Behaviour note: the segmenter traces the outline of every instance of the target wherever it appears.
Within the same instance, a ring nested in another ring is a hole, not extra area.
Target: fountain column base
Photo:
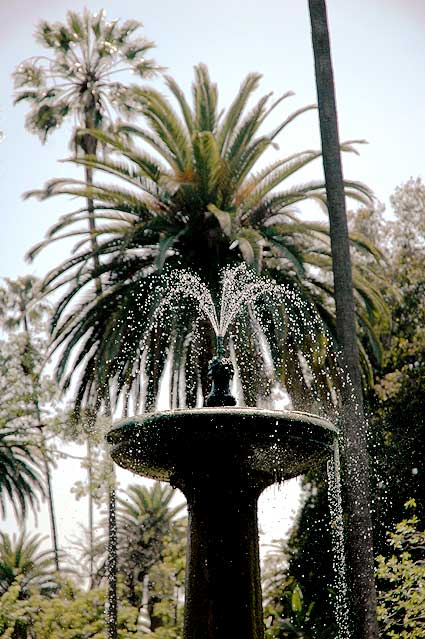
[[[179,486],[187,497],[189,521],[184,639],[234,639],[239,636],[248,639],[260,639],[264,637],[258,539],[257,504],[261,489],[232,478],[229,483],[229,475],[225,473],[224,481],[220,476],[211,476],[205,481],[187,482]]]

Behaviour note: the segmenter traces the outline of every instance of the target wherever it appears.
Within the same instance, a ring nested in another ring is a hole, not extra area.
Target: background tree
[[[4,594],[13,583],[17,577],[21,575],[20,584],[20,598],[27,598],[32,587],[36,586],[38,590],[44,594],[51,593],[57,586],[55,579],[55,565],[56,559],[54,553],[50,550],[42,550],[41,545],[44,539],[38,535],[28,536],[24,530],[11,538],[7,533],[0,533],[0,595]]]
[[[180,369],[186,369],[186,401],[190,405],[196,401],[198,376],[206,380],[206,361],[200,363],[198,350],[207,354],[211,349],[210,335],[194,340],[196,319],[191,308],[184,307],[184,320],[157,332],[145,349],[140,345],[154,308],[141,305],[158,281],[152,273],[161,272],[165,264],[170,270],[186,266],[201,274],[214,293],[218,290],[221,267],[246,261],[256,269],[298,291],[302,299],[313,301],[332,335],[334,331],[329,235],[325,225],[303,223],[294,210],[296,203],[310,200],[324,203],[325,185],[319,182],[290,187],[290,177],[319,157],[321,152],[309,151],[289,155],[254,174],[256,161],[274,146],[277,135],[309,106],[292,113],[268,136],[257,132],[267,117],[289,94],[270,104],[270,96],[264,96],[250,112],[245,113],[247,102],[259,83],[259,75],[248,76],[228,111],[219,118],[217,87],[210,80],[206,66],[198,66],[193,87],[194,102],[191,109],[178,85],[170,78],[166,81],[182,113],[176,113],[167,99],[154,89],[133,89],[133,105],[138,103],[147,127],[125,126],[120,129],[128,138],[91,131],[92,135],[108,145],[108,159],[86,158],[77,161],[122,179],[121,185],[99,184],[90,187],[78,181],[54,180],[36,194],[44,198],[63,193],[94,198],[97,218],[107,223],[98,229],[98,248],[103,260],[98,270],[91,268],[94,254],[83,238],[77,245],[77,255],[52,271],[45,279],[45,291],[54,291],[66,282],[73,282],[73,287],[62,299],[53,320],[54,344],[65,346],[58,373],[67,387],[78,364],[84,369],[78,392],[80,402],[93,401],[108,379],[116,381],[116,396],[134,394],[136,409],[140,404],[141,370],[146,378],[145,406],[154,406],[160,376],[172,334],[175,379]],[[364,273],[360,268],[356,275],[359,320],[372,341],[374,314],[384,310],[373,272]],[[245,400],[254,404],[257,398],[250,388],[253,367],[258,371],[258,345],[244,326],[242,344],[236,344]],[[48,238],[31,252],[32,257],[47,243],[73,233],[72,226],[86,220],[87,212],[67,215],[50,233]],[[355,182],[346,182],[347,195],[368,203],[371,196],[367,187]],[[297,346],[284,344],[274,322],[274,356]],[[365,239],[353,236],[352,242],[379,259],[378,255]],[[92,284],[100,274],[105,278],[103,296],[96,296]],[[136,145],[137,140],[151,146],[155,156],[150,155]],[[303,375],[301,366],[285,375],[293,380]],[[313,345],[306,332],[304,350],[306,354]],[[89,295],[90,303],[78,304],[81,293]],[[297,357],[288,358],[287,367],[296,365]],[[347,151],[355,149],[350,142],[342,146]],[[73,319],[67,314],[73,302]],[[158,290],[154,303],[162,298]],[[81,228],[74,230],[81,239]],[[127,181],[133,188],[121,186]]]
[[[147,610],[149,621],[149,628],[155,632],[160,637],[161,633],[170,639],[179,639],[183,633],[184,596],[186,553],[186,531],[185,520],[180,519],[173,525],[169,534],[164,537],[164,545],[161,560],[154,565],[149,574]]]
[[[128,600],[131,605],[141,605],[145,578],[148,577],[153,566],[162,560],[165,549],[165,539],[173,536],[173,529],[180,523],[175,519],[185,507],[184,502],[172,507],[171,502],[175,496],[176,491],[168,485],[155,482],[150,488],[134,484],[127,487],[124,497],[119,497],[117,511],[119,570],[122,574],[128,591]]]
[[[342,415],[341,424],[344,442],[345,490],[345,509],[348,517],[347,540],[348,573],[351,587],[351,610],[355,632],[362,638],[377,639],[378,635],[376,616],[376,593],[373,572],[373,552],[366,423],[364,417],[360,362],[357,335],[352,271],[343,179],[333,74],[325,0],[309,0],[309,4],[315,67],[324,168],[330,225],[336,316],[337,341],[341,349],[341,358],[350,380],[342,399]]]
[[[147,628],[152,632],[161,627],[173,628],[176,633],[181,626],[182,600],[184,581],[185,554],[186,538],[186,519],[179,516],[186,506],[183,502],[175,504],[176,491],[168,485],[155,482],[148,487],[137,484],[129,485],[117,499],[117,520],[118,580],[121,585],[121,599],[139,610]],[[99,567],[97,573],[97,582],[101,583],[106,572],[105,543],[98,543],[98,553],[95,560]]]
[[[425,532],[418,530],[418,517],[413,513],[410,517],[402,520],[389,535],[388,540],[392,553],[390,557],[384,558],[381,554],[378,558],[377,576],[379,585],[383,588],[378,593],[378,617],[383,638],[418,639],[424,636],[425,630]],[[415,508],[415,500],[410,500],[404,505],[408,508]]]
[[[96,639],[106,639],[107,635],[105,631],[104,614],[107,594],[105,588],[98,588],[85,592],[70,580],[60,582],[60,590],[53,596],[44,596],[36,588],[32,589],[30,596],[24,599],[21,598],[20,576],[18,577],[6,592],[0,597],[0,636],[5,639],[61,639],[73,639],[77,636],[84,637],[96,637]],[[138,611],[124,603],[120,607],[117,623],[118,639],[124,639],[129,636],[135,639],[147,639],[148,634],[139,629],[138,616]]]
[[[118,75],[125,75],[130,70],[142,78],[156,73],[158,68],[154,61],[146,57],[155,44],[135,34],[142,24],[131,19],[121,24],[117,20],[107,21],[103,10],[93,15],[86,9],[81,15],[69,10],[65,23],[50,23],[41,21],[36,31],[36,38],[41,45],[49,50],[50,57],[40,56],[28,60],[20,64],[15,72],[16,102],[26,101],[30,103],[31,109],[27,118],[27,129],[38,134],[43,142],[51,131],[60,126],[67,116],[72,116],[77,127],[88,129],[108,128],[113,122],[113,114],[129,110],[125,98],[127,87],[114,79]],[[111,464],[111,478],[110,511],[111,525],[110,548],[111,598],[108,618],[111,622],[111,638],[116,636],[115,622],[116,616],[116,586],[115,581],[116,565],[114,536],[115,502],[115,483],[112,477],[113,469]],[[74,131],[73,138],[77,151],[85,155],[96,156],[98,144],[96,138],[89,134],[77,138]],[[88,220],[94,263],[99,267],[93,200],[87,197]],[[93,182],[93,168],[86,166],[85,176],[88,186]],[[98,294],[103,290],[101,280],[99,276],[95,283]],[[91,505],[89,517],[92,525],[93,510]],[[88,457],[91,457],[90,442],[88,437]]]
[[[416,501],[418,518],[422,520],[425,515],[425,503],[422,493],[421,479],[425,471],[423,456],[424,436],[425,346],[425,282],[423,272],[423,265],[425,258],[425,187],[419,178],[409,180],[396,189],[391,199],[393,219],[384,224],[385,235],[384,246],[387,253],[387,267],[393,283],[394,293],[391,300],[392,316],[391,330],[385,335],[386,357],[377,374],[377,380],[374,390],[368,397],[368,406],[373,437],[375,509],[375,538],[378,551],[385,555],[387,551],[387,531],[392,529],[404,517],[404,503],[413,497]]]
[[[128,20],[121,24],[117,20],[107,21],[104,10],[93,14],[87,9],[80,15],[73,11],[68,11],[65,22],[50,23],[41,20],[35,32],[36,41],[49,52],[49,56],[36,56],[22,62],[15,71],[16,103],[27,101],[31,106],[26,120],[27,128],[45,142],[49,134],[62,125],[66,118],[72,118],[75,125],[81,128],[107,128],[113,124],[113,114],[130,111],[126,96],[128,90],[127,85],[115,80],[117,75],[126,78],[129,71],[142,78],[158,73],[159,68],[153,60],[146,57],[155,44],[135,34],[143,25],[135,20]],[[97,140],[92,140],[93,147],[87,150],[88,138],[75,140],[85,153],[95,154]]]
[[[335,610],[338,603],[335,596],[335,577],[333,563],[334,548],[332,543],[331,528],[333,524],[329,510],[327,474],[325,464],[309,474],[304,478],[303,493],[304,502],[296,523],[288,541],[288,573],[300,587],[305,601],[314,604],[310,613],[310,627],[314,637],[327,637],[336,637],[338,633]]]
[[[127,86],[116,80],[117,74],[124,77],[130,71],[142,78],[156,73],[159,69],[153,60],[146,57],[155,44],[136,35],[142,24],[130,19],[121,25],[117,20],[107,21],[103,10],[94,14],[86,9],[82,15],[69,10],[65,23],[40,22],[35,33],[37,42],[49,51],[50,56],[37,56],[20,63],[14,74],[16,93],[15,103],[28,102],[31,106],[26,121],[27,128],[45,142],[49,134],[61,125],[66,118],[72,118],[76,127],[90,129],[106,129],[113,125],[113,114],[132,113],[126,100]],[[74,129],[71,140],[77,151],[93,157],[97,152],[97,139],[90,135],[77,137]],[[88,217],[95,262],[97,258],[95,224],[92,200],[87,198]],[[92,184],[93,176],[92,167],[85,167],[86,184]]]
[[[425,218],[425,207],[422,203],[424,188],[420,179],[412,179],[397,188],[392,200],[392,218],[384,217],[384,207],[379,203],[371,209],[361,209],[349,215],[351,230],[361,234],[367,232],[370,239],[382,252],[385,258],[381,266],[385,270],[392,285],[382,290],[393,315],[389,324],[385,318],[375,328],[383,344],[384,356],[380,361],[370,355],[374,370],[375,385],[366,389],[365,406],[369,424],[369,449],[373,462],[371,466],[374,530],[374,546],[377,554],[387,557],[393,551],[388,541],[388,530],[392,530],[405,516],[404,504],[413,496],[416,502],[416,512],[419,519],[423,518],[425,510],[421,478],[425,472],[422,451],[424,445],[423,398],[424,394],[423,363],[424,340],[423,289],[424,236],[422,223]],[[290,539],[291,559],[285,575],[295,576],[306,598],[315,600],[314,615],[318,615],[321,625],[326,626],[332,619],[332,600],[329,596],[329,588],[333,582],[333,572],[329,553],[322,550],[331,548],[326,472],[309,473],[305,487],[306,499],[302,512]],[[356,259],[367,260],[367,255],[356,253]]]
[[[79,538],[72,544],[82,557],[79,563],[81,575],[89,580],[90,587],[94,587],[96,580],[97,565],[96,558],[102,550],[97,546],[105,547],[105,539],[96,538],[94,508],[101,509],[108,500],[108,488],[110,484],[110,461],[109,450],[105,447],[104,438],[107,431],[110,427],[111,419],[101,415],[96,415],[94,410],[86,409],[76,416],[72,404],[54,431],[66,443],[71,442],[86,445],[86,455],[82,455],[80,466],[86,474],[86,479],[77,479],[72,486],[71,491],[77,500],[88,497],[88,527],[80,526],[83,539]]]
[[[6,424],[15,423],[19,417],[20,427],[25,429],[27,438],[31,437],[28,429],[37,429],[46,486],[49,509],[52,543],[55,555],[56,570],[59,570],[59,551],[53,492],[51,478],[51,456],[48,450],[44,433],[45,421],[53,407],[46,405],[54,402],[56,389],[47,376],[42,375],[43,356],[46,351],[46,344],[43,340],[42,331],[42,322],[47,320],[48,308],[45,303],[39,300],[39,284],[33,276],[25,276],[14,281],[6,279],[6,286],[0,288],[1,327],[9,331],[15,330],[19,333],[15,343],[15,360],[12,366],[13,375],[7,370],[8,389],[6,396],[10,396],[10,403],[5,416]],[[10,368],[12,361],[4,361],[5,367]]]
[[[336,636],[336,629],[333,619],[326,621],[320,612],[315,610],[321,605],[313,593],[312,599],[305,593],[290,567],[290,551],[287,540],[280,540],[273,543],[265,558],[262,571],[263,577],[263,591],[264,613],[266,629],[265,638],[290,639],[302,638],[309,639],[327,639]]]
[[[2,415],[0,429],[0,507],[3,518],[6,513],[6,505],[9,500],[18,519],[23,520],[27,512],[28,505],[35,511],[38,505],[38,495],[44,495],[44,486],[42,477],[39,471],[40,462],[39,451],[27,434],[20,429],[11,428],[6,426]]]

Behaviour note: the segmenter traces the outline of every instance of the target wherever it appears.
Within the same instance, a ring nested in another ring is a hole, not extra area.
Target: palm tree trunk
[[[87,437],[88,475],[89,491],[88,497],[89,501],[88,515],[89,519],[90,566],[90,587],[93,588],[94,578],[94,568],[93,564],[94,544],[93,521],[92,471],[92,462],[90,436],[88,432]],[[94,202],[92,198],[87,198],[87,209],[89,216],[89,225],[91,246],[93,254],[93,258],[94,268],[97,270],[100,264],[99,258],[97,253],[98,245],[95,232],[96,228],[94,217]],[[86,135],[84,139],[84,151],[85,155],[96,155],[97,143],[96,139],[91,136]],[[93,171],[90,167],[85,167],[85,173],[86,183],[90,188],[93,184]],[[91,128],[94,126],[94,118],[91,110],[88,110],[85,121],[85,128]],[[97,296],[102,293],[102,284],[99,276],[95,280]]]
[[[107,617],[108,639],[117,639],[117,541],[116,518],[116,485],[115,468],[112,460],[110,464],[108,499],[108,557],[107,561],[108,569],[108,610]],[[87,198],[87,209],[89,216],[89,227],[91,239],[91,245],[93,256],[94,268],[98,270],[100,263],[98,252],[98,245],[96,233],[96,226],[94,216],[94,202],[92,198]],[[84,146],[84,155],[95,156],[97,151],[97,140],[89,135],[85,135]],[[87,109],[85,117],[85,129],[91,129],[95,128],[94,106]],[[93,186],[93,171],[92,167],[85,167],[85,174],[86,182],[88,187]],[[100,276],[95,278],[96,292],[99,297],[102,293],[102,282]],[[111,417],[109,394],[108,390],[107,405],[104,415]]]
[[[347,536],[347,549],[352,607],[352,620],[356,639],[377,639],[378,633],[376,615],[376,593],[375,589],[369,487],[367,443],[367,430],[364,417],[360,367],[357,339],[349,241],[341,161],[334,85],[325,0],[309,0],[309,4],[315,67],[324,168],[329,213],[336,310],[337,339],[342,352],[342,363],[352,382],[346,386],[343,398],[342,424],[345,449],[344,453],[346,498],[345,508],[348,517]]]
[[[86,445],[87,449],[87,456],[88,466],[87,470],[88,476],[88,510],[89,532],[89,553],[90,551],[89,562],[90,589],[93,589],[94,585],[94,509],[92,488],[93,484],[93,472],[92,465],[93,461],[92,448],[90,435],[88,432]]]
[[[53,493],[49,460],[47,456],[46,442],[42,428],[43,428],[42,418],[39,403],[39,395],[38,388],[39,380],[37,375],[32,371],[28,376],[31,380],[32,386],[32,401],[35,411],[37,425],[40,435],[40,442],[43,460],[45,478],[47,486],[47,496],[49,511],[49,516],[56,571],[60,572],[59,557],[59,551],[57,529],[56,518],[55,514]],[[27,316],[24,311],[23,318],[23,324],[26,343],[30,351],[32,350],[31,338]]]
[[[47,486],[47,493],[51,534],[54,553],[55,568],[58,573],[60,571],[58,539],[54,502],[51,478],[50,466],[47,457],[45,438],[42,430],[43,426],[40,420],[41,417],[37,401],[36,405],[37,417],[41,443],[45,477]]]
[[[96,234],[96,225],[94,217],[94,203],[93,198],[88,197],[87,200],[87,211],[89,215],[89,225],[91,246],[93,255],[94,268],[97,270],[100,264],[98,253],[98,246]],[[86,134],[84,137],[83,147],[85,156],[96,156],[97,150],[97,141],[93,136]],[[95,126],[95,119],[93,109],[89,108],[87,111],[85,119],[85,129],[93,129]],[[89,188],[93,186],[93,169],[90,167],[85,167],[85,173],[86,183]],[[95,281],[96,283],[96,290],[99,295],[102,291],[102,285],[100,277],[97,277]]]
[[[116,481],[114,464],[111,460],[110,464],[108,502],[108,557],[107,561],[108,569],[108,606],[107,615],[108,639],[117,639],[118,635],[117,620],[117,535],[116,512]]]

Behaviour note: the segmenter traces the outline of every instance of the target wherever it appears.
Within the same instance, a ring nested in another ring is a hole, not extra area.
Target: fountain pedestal
[[[257,500],[262,491],[269,485],[301,474],[331,452],[337,431],[330,422],[305,413],[243,408],[203,408],[171,411],[127,419],[114,426],[108,434],[112,457],[119,465],[143,476],[168,482],[182,490],[187,499],[189,519],[184,639],[260,639],[264,636],[262,612],[257,515]]]
[[[237,481],[227,485],[225,480],[217,478],[194,485],[186,485],[182,487],[188,503],[189,526],[185,607],[185,639],[212,638],[216,639],[241,637],[255,639],[263,637],[263,629],[257,518],[257,503],[259,492],[258,487],[245,485]]]

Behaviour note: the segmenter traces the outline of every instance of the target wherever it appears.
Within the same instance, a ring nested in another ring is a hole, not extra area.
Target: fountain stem
[[[224,336],[220,335],[217,335],[216,341],[216,345],[217,357],[221,360],[225,355],[224,340]]]
[[[264,639],[257,515],[257,501],[263,487],[231,470],[236,461],[230,457],[218,471],[212,467],[206,477],[198,477],[177,483],[187,498],[190,528],[185,599],[185,610],[184,639],[234,639],[239,636],[248,639]],[[221,453],[220,465],[224,459]]]
[[[232,395],[230,389],[230,383],[233,376],[234,372],[231,360],[225,357],[224,340],[224,336],[217,334],[217,350],[216,354],[209,363],[208,372],[208,376],[212,382],[212,386],[211,391],[205,401],[205,405],[209,407],[232,406],[236,405],[236,400]]]

